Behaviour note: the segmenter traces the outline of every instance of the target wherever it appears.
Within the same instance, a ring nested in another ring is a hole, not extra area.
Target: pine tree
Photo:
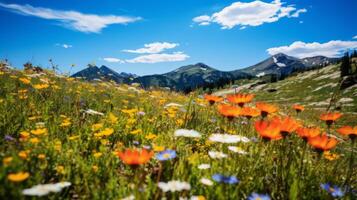
[[[351,69],[350,59],[349,54],[350,53],[346,52],[342,59],[342,62],[340,66],[341,76],[342,77],[349,75],[350,75],[352,70]]]

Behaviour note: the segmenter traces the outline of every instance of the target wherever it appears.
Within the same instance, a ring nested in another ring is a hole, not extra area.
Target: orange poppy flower
[[[261,116],[264,117],[266,117],[268,114],[276,112],[278,109],[275,105],[269,104],[262,102],[258,102],[257,101],[256,106],[261,112]]]
[[[303,127],[301,127],[296,130],[298,136],[299,135],[304,141],[308,141],[306,140],[311,137],[315,137],[319,135],[320,135],[320,128],[316,127],[307,128]]]
[[[249,119],[253,117],[256,117],[260,115],[260,111],[254,108],[250,107],[243,107],[241,111],[241,115],[244,116]]]
[[[224,104],[220,104],[219,106],[218,104],[218,110],[220,114],[226,117],[231,120],[235,117],[238,117],[240,115],[241,111],[241,109],[235,106],[228,105]]]
[[[214,103],[223,101],[223,98],[218,96],[205,94],[204,96],[204,100],[205,98],[210,104],[211,105],[215,104]]]
[[[280,128],[280,132],[284,137],[293,132],[302,125],[296,121],[296,120],[290,117],[286,117],[281,119],[281,118],[276,117],[272,120],[279,124]]]
[[[256,122],[255,123],[255,128],[256,130],[264,140],[270,141],[271,140],[279,140],[283,138],[281,134],[280,133],[280,124],[275,121],[271,121],[271,122],[261,120]]]
[[[324,121],[325,121],[328,126],[332,125],[334,122],[342,116],[342,114],[338,112],[328,112],[330,113],[325,113],[320,116],[320,119]]]
[[[305,109],[304,106],[296,104],[291,107],[298,113],[304,110]]]
[[[144,164],[148,162],[154,154],[155,153],[151,151],[149,152],[145,149],[140,150],[132,149],[128,149],[123,152],[119,152],[118,155],[119,157],[125,164],[134,166]]]
[[[357,136],[357,126],[353,127],[349,126],[345,126],[340,128],[336,131],[342,135],[344,135],[350,137],[350,139],[355,139]]]
[[[321,152],[329,150],[333,148],[337,145],[338,141],[334,138],[327,136],[324,132],[324,134],[313,137],[308,138],[308,143],[313,147],[319,152]]]
[[[227,95],[227,97],[226,97],[228,101],[232,103],[237,104],[241,107],[243,107],[245,103],[247,103],[251,102],[254,97],[254,94],[236,94],[232,95]]]

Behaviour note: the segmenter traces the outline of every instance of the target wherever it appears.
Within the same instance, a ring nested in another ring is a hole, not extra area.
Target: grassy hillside
[[[314,108],[325,108],[314,103],[325,101],[334,90],[328,89],[327,84],[337,84],[336,66],[322,69],[323,74],[306,73],[277,83],[257,86],[246,91],[256,94],[256,100],[246,103],[246,107],[255,107],[255,102],[264,100],[274,103],[279,110],[268,115],[265,121],[270,121],[278,116],[282,118],[288,114],[298,122],[299,126],[316,126],[329,133],[338,144],[327,152],[316,151],[316,147],[305,142],[293,130],[287,137],[269,141],[256,131],[254,123],[262,118],[257,116],[249,120],[239,114],[232,119],[222,116],[218,110],[218,102],[212,106],[198,94],[183,95],[178,93],[163,91],[146,91],[137,87],[106,82],[87,83],[72,78],[57,76],[50,72],[40,73],[11,70],[0,71],[0,158],[3,162],[0,166],[0,199],[25,199],[27,195],[44,195],[46,199],[155,199],[235,199],[245,199],[258,196],[253,193],[265,194],[273,199],[332,199],[332,196],[340,196],[345,199],[355,199],[357,177],[355,167],[354,148],[348,138],[337,133],[336,129],[346,124],[351,115],[344,115],[329,128],[319,117],[322,111]],[[346,106],[355,102],[353,88],[344,94],[354,102],[343,103],[342,112],[355,112],[355,108]],[[278,128],[261,128],[269,134],[281,134],[285,123],[279,123]],[[306,110],[298,114],[291,109],[291,104],[301,103],[307,106]],[[32,187],[41,184],[52,184],[62,182],[58,185]],[[278,91],[274,93],[265,92],[269,88],[274,88]],[[128,151],[124,152],[128,149],[145,152],[139,154]],[[356,123],[354,114],[352,120]],[[175,180],[182,182],[169,182]]]
[[[256,94],[256,99],[279,104],[289,106],[295,103],[298,103],[303,105],[310,109],[317,110],[317,112],[326,111],[331,103],[330,110],[336,109],[340,110],[349,116],[352,117],[350,122],[353,123],[357,114],[357,85],[352,86],[344,90],[340,90],[340,83],[341,79],[338,65],[331,65],[318,70],[314,70],[296,74],[285,79],[274,83],[270,83],[256,84],[262,81],[261,79],[243,80],[237,82],[238,87],[236,91],[248,92],[252,92]],[[217,95],[222,95],[234,93],[234,89],[227,89],[216,92]],[[350,120],[346,117],[346,121]],[[331,98],[333,98],[332,103]]]

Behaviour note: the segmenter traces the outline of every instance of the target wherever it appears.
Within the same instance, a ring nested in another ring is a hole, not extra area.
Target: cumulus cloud
[[[324,43],[313,42],[311,43],[306,43],[301,41],[297,41],[288,46],[285,46],[275,47],[267,49],[267,51],[270,55],[274,55],[278,53],[283,53],[292,56],[300,58],[311,57],[315,56],[338,57],[345,51],[349,49],[353,49],[357,48],[357,41],[349,41],[334,40]]]
[[[111,57],[106,57],[108,58],[103,58],[104,61],[111,63],[124,63],[125,61],[120,59]]]
[[[123,50],[124,52],[135,53],[143,54],[146,53],[150,54],[155,53],[159,53],[167,49],[171,49],[176,47],[180,45],[177,43],[159,42],[153,42],[155,43],[145,44],[144,43],[144,48],[140,48],[135,50]]]
[[[56,46],[59,46],[65,48],[66,49],[74,47],[73,46],[69,44],[61,44],[57,43]]]
[[[353,37],[353,39],[357,39],[357,35]]]
[[[166,62],[170,62],[183,61],[190,57],[182,52],[175,52],[170,54],[169,53],[151,54],[139,56],[135,58],[126,60],[126,62],[131,63],[153,63]]]
[[[259,0],[249,2],[235,2],[228,6],[224,8],[220,11],[212,14],[211,16],[207,15],[203,15],[193,18],[193,21],[201,25],[208,25],[212,23],[216,23],[221,25],[222,29],[230,29],[236,26],[246,27],[249,26],[259,26],[265,23],[270,23],[275,22],[284,17],[293,18],[299,17],[300,14],[308,11],[305,9],[298,9],[293,5],[289,5],[285,6],[280,0],[275,0],[270,3],[263,2]]]
[[[5,4],[0,2],[0,6],[9,10],[16,13],[29,16],[33,16],[49,20],[54,20],[59,22],[62,26],[76,30],[81,32],[90,33],[99,33],[104,28],[110,25],[115,24],[126,24],[134,22],[141,19],[140,17],[131,17],[125,16],[107,15],[103,16],[92,14],[85,14],[75,11],[66,11],[49,9],[49,8],[34,7],[30,5],[9,4]]]

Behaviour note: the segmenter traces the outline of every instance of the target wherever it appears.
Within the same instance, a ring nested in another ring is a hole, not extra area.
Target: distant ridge
[[[256,77],[274,74],[278,76],[287,76],[295,71],[306,70],[315,66],[323,66],[337,62],[340,58],[330,58],[322,56],[309,57],[301,59],[279,53],[268,58],[252,66],[246,68],[230,71],[220,71],[203,63],[199,63],[180,67],[168,73],[142,76],[140,77],[133,74],[125,73],[118,73],[104,65],[99,68],[96,66],[89,65],[89,67],[72,75],[72,77],[81,77],[87,80],[94,80],[98,79],[103,80],[111,80],[120,83],[140,83],[144,88],[155,87],[167,87],[179,91],[191,90],[200,87],[209,85],[222,84],[234,80],[252,77]]]

